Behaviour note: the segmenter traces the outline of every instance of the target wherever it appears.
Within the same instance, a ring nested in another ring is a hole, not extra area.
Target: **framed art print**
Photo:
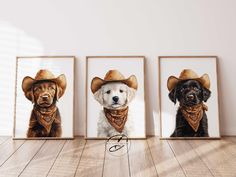
[[[129,138],[146,138],[145,122],[144,79],[144,66],[145,58],[142,56],[96,56],[87,57],[87,84],[86,88],[87,94],[87,108],[86,131],[86,139],[103,139],[114,136],[123,134]]]
[[[162,56],[159,59],[159,79],[160,107],[161,129],[161,138],[165,139],[166,138],[174,139],[185,138],[189,139],[194,138],[204,139],[213,138],[220,138],[219,123],[219,114],[217,72],[217,56]]]
[[[16,82],[15,103],[14,122],[13,139],[69,139],[74,137],[74,130],[73,126],[74,120],[73,116],[74,90],[74,63],[75,57],[71,56],[44,56],[40,57],[17,57]]]

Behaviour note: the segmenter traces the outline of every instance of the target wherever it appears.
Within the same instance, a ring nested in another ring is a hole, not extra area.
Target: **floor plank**
[[[56,177],[54,176],[61,177],[71,177],[75,175],[76,169],[78,165],[86,141],[82,138],[78,138],[78,137],[73,140],[74,141],[68,140],[67,141],[61,152],[55,162],[53,166],[48,175],[48,177]]]
[[[125,177],[129,176],[136,177],[186,177],[212,176],[219,177],[236,177],[236,137],[225,137],[220,140],[161,140],[157,137],[152,137],[145,140],[132,140],[130,149],[127,156],[127,148],[125,155],[117,157],[112,155],[105,149],[106,141],[102,140],[89,140],[87,141],[82,138],[77,138],[73,140],[13,140],[8,137],[0,137],[0,177],[32,176],[37,177],[41,176],[60,177],[64,176],[69,177],[75,176],[80,177],[111,177]]]
[[[152,157],[150,152],[149,147],[146,140],[134,140],[132,141],[131,142],[131,146],[129,152],[128,151],[130,169],[130,173],[132,177],[141,177],[145,176],[152,177],[157,177],[157,174]]]
[[[170,145],[177,159],[184,171],[186,176],[196,177],[202,176],[207,177],[212,177],[213,175],[211,172],[198,155],[195,151],[190,145],[188,140],[168,140],[168,142]]]
[[[235,150],[235,146],[232,142],[225,140],[212,140],[206,141],[200,140],[202,141],[198,141],[194,140],[196,141],[191,141],[190,144],[194,147],[196,151],[208,167],[216,177],[222,177],[220,176],[229,177],[235,177],[236,175],[235,169],[236,163]]]
[[[233,143],[235,144],[236,142],[236,136],[226,136],[228,137],[224,137],[220,140],[225,140],[223,139],[229,140]]]
[[[41,148],[33,158],[20,175],[20,176],[25,177],[33,177],[31,176],[38,177],[43,177],[47,176],[48,173],[55,161],[62,148],[66,141],[64,140],[46,140],[46,141]]]
[[[128,155],[129,151],[128,150],[128,145],[127,147],[125,143],[125,146],[118,151],[116,151],[120,153],[124,153],[123,155],[119,156],[115,156],[110,153],[107,148],[105,152],[105,157],[104,166],[103,177],[123,177],[129,177],[130,175],[129,164]],[[118,141],[116,140],[110,140],[110,142],[115,143]]]
[[[0,167],[0,176],[6,177],[17,176],[18,176],[25,167],[30,161],[32,158],[37,152],[43,144],[44,142],[44,140],[32,140],[28,141],[25,141],[25,142],[20,148],[16,150],[12,156]],[[21,140],[10,140],[14,143],[13,144],[23,141]],[[12,149],[13,150],[14,148],[14,144]]]
[[[12,137],[6,136],[0,136],[0,145],[6,141]]]
[[[103,140],[87,140],[79,163],[77,168],[76,175],[74,176],[79,177],[102,177],[103,167],[104,159],[105,145],[105,141]]]
[[[0,167],[4,164],[5,160],[6,162],[8,158],[12,156],[11,155],[26,141],[22,140],[13,140],[10,138],[9,138],[1,144],[0,149]]]
[[[224,149],[225,152],[230,154],[234,156],[236,155],[236,137],[224,137],[222,140],[223,144],[226,140],[227,143],[229,143],[229,145],[225,145],[223,149]]]
[[[219,167],[218,165],[217,171],[214,174],[218,175],[216,176],[221,176],[223,175],[227,177],[235,177],[236,175],[236,169],[235,171],[236,163],[236,155],[235,157],[236,151],[235,147],[236,148],[235,144],[234,144],[230,141],[226,139],[221,140],[209,141],[209,144],[214,147],[214,149],[220,150],[218,154],[221,154],[222,158],[221,159],[222,162]]]
[[[180,165],[174,155],[167,141],[168,140],[159,140],[159,137],[151,137],[147,139],[148,144],[151,152],[155,167],[156,167],[157,173],[159,177],[185,177],[185,175]]]

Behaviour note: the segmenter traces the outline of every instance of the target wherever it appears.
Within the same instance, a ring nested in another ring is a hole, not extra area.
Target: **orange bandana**
[[[203,117],[203,113],[208,110],[207,106],[202,103],[199,104],[194,106],[189,107],[187,106],[180,106],[180,110],[182,113],[184,117],[195,132],[197,132],[200,122]]]
[[[127,120],[128,114],[128,107],[125,108],[121,110],[112,110],[105,108],[104,107],[104,112],[106,117],[108,121],[111,125],[113,127],[120,133],[123,131],[125,124]]]
[[[52,124],[54,121],[60,123],[60,122],[61,121],[56,119],[57,112],[57,108],[58,107],[54,106],[51,108],[43,108],[37,109],[37,108],[33,110],[37,118],[37,120],[47,131],[47,133],[50,133],[51,128]]]

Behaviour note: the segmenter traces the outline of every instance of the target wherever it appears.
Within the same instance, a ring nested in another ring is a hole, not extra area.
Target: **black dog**
[[[177,99],[178,100],[180,104],[176,117],[176,126],[174,131],[171,136],[172,137],[207,137],[209,136],[208,131],[208,127],[207,116],[205,112],[208,108],[202,103],[207,101],[211,94],[211,91],[202,86],[202,85],[199,81],[192,79],[188,80],[185,80],[178,82],[176,86],[171,91],[169,94],[169,97],[175,104]]]

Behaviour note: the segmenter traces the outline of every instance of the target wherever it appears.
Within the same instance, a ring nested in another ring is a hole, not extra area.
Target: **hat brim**
[[[61,90],[62,88],[63,94],[66,88],[66,78],[64,74],[59,75],[57,78],[51,79],[45,79],[37,80],[32,78],[28,76],[25,77],[22,82],[22,89],[25,93],[30,90],[35,83],[42,81],[51,81],[56,83],[59,88],[60,86]]]
[[[210,89],[210,80],[208,74],[205,74],[203,75],[199,78],[194,78],[184,79],[180,79],[174,76],[171,76],[168,78],[167,85],[168,90],[170,91],[174,89],[178,83],[178,82],[186,80],[195,80],[199,81],[202,85],[204,87],[208,89]]]
[[[100,89],[103,85],[113,82],[120,82],[126,84],[127,86],[136,90],[138,89],[138,84],[136,76],[132,75],[127,79],[121,80],[111,80],[107,81],[102,79],[98,77],[94,77],[92,80],[91,85],[91,89],[92,93],[94,93]]]

